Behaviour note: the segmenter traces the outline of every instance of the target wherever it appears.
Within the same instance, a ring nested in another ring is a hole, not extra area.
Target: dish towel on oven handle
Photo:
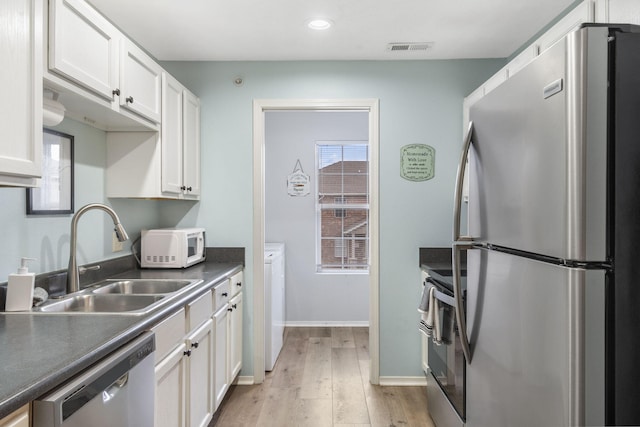
[[[420,313],[421,317],[419,324],[419,330],[428,337],[432,337],[434,322],[434,312],[433,310],[435,298],[435,286],[424,286],[422,294],[421,302],[418,308],[418,312]]]
[[[433,286],[428,286],[424,285],[422,290],[421,300],[418,309],[419,314],[420,312],[420,320],[418,326],[419,331],[427,337],[431,337],[433,323],[431,318],[429,310],[432,293]]]
[[[430,337],[436,345],[441,345],[443,341],[442,338],[442,325],[440,325],[440,318],[439,314],[440,308],[439,302],[435,295],[436,289],[436,286],[425,287],[423,289],[421,301],[418,310],[421,316],[419,323],[419,329],[425,336]]]

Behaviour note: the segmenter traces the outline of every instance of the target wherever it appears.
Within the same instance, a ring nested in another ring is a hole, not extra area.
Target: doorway
[[[379,259],[378,174],[379,131],[378,126],[379,108],[377,99],[347,99],[345,100],[255,100],[253,117],[254,127],[253,137],[254,159],[254,178],[253,253],[253,275],[254,281],[253,304],[253,313],[254,325],[259,325],[258,319],[264,319],[264,279],[263,274],[265,230],[265,133],[266,117],[268,112],[287,111],[360,112],[366,113],[368,120],[369,158],[370,170],[369,177],[370,199],[369,210],[370,244],[368,286],[369,292],[369,319],[370,381],[373,385],[379,383]],[[258,326],[253,329],[254,383],[264,382],[264,329]]]

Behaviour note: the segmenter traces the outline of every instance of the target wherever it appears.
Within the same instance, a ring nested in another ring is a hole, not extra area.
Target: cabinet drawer
[[[213,307],[211,293],[209,291],[194,301],[187,305],[188,331],[193,329],[210,318],[213,312]]]
[[[156,347],[155,356],[155,362],[156,364],[162,360],[176,345],[183,343],[184,337],[186,333],[186,328],[185,311],[183,307],[177,312],[156,325],[151,329],[155,334]]]
[[[215,286],[213,293],[213,298],[215,310],[216,311],[226,304],[230,297],[230,280],[226,280]]]
[[[229,281],[230,281],[230,297],[234,296],[242,290],[243,282],[243,274],[242,270],[231,277]]]

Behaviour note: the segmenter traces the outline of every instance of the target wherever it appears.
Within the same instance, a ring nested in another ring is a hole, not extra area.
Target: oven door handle
[[[442,289],[440,285],[431,278],[429,277],[425,282],[430,286],[435,287],[435,297],[440,301],[448,305],[448,306],[455,307],[455,299],[454,297],[443,292],[439,289]]]
[[[448,306],[455,307],[455,299],[449,295],[446,294],[440,291],[436,288],[434,295],[440,301],[448,305]]]

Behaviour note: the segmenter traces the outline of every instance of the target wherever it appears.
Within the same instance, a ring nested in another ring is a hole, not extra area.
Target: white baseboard
[[[427,386],[427,381],[425,376],[408,377],[391,377],[379,376],[379,385],[382,386]]]
[[[287,321],[285,324],[286,327],[368,327],[370,322],[366,321]]]
[[[412,377],[385,377],[381,376],[379,379],[380,381],[379,386],[426,386],[427,382],[426,377],[422,376]],[[254,376],[238,376],[234,382],[235,385],[254,385]]]
[[[239,376],[235,379],[237,380],[234,382],[236,385],[253,385],[254,383],[254,377],[252,376]]]

